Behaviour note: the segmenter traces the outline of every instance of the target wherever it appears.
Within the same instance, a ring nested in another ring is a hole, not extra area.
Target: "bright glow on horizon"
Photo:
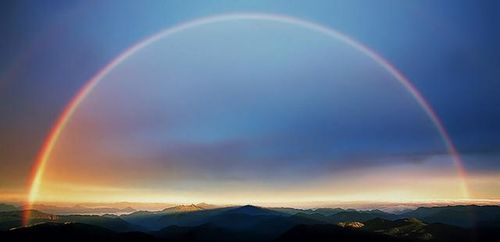
[[[242,192],[231,190],[225,192],[221,190],[209,190],[205,193],[182,192],[176,191],[169,192],[168,189],[149,189],[145,187],[136,187],[124,186],[120,187],[102,186],[100,182],[83,184],[79,183],[74,184],[56,180],[46,183],[41,191],[38,203],[64,202],[69,203],[94,202],[121,202],[187,204],[204,202],[217,205],[232,204],[251,204],[263,206],[277,205],[285,205],[295,207],[302,207],[306,204],[318,204],[330,202],[339,202],[343,203],[356,202],[364,202],[368,203],[383,202],[402,203],[407,202],[464,201],[460,194],[460,189],[456,188],[456,184],[459,180],[452,171],[447,174],[431,175],[419,182],[414,182],[422,177],[424,173],[429,172],[425,169],[411,173],[401,173],[404,169],[390,169],[383,171],[379,169],[372,169],[373,176],[368,175],[359,180],[353,179],[348,186],[345,181],[358,176],[360,172],[350,171],[335,179],[331,179],[328,183],[319,182],[323,186],[313,187],[302,187],[298,186],[292,190],[281,191],[270,189],[266,189],[266,185],[256,186],[250,186],[241,185]],[[479,179],[472,179],[471,183],[476,185],[476,180],[480,182],[487,181],[491,182],[498,181],[498,177],[487,176]],[[324,195],[325,191],[330,191],[331,195]],[[384,178],[390,174],[391,179]],[[407,189],[412,186],[412,190]]]

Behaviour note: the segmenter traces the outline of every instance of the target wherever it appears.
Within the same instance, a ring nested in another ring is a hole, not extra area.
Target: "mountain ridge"
[[[481,241],[495,241],[490,239],[500,237],[500,233],[497,226],[499,215],[494,213],[499,207],[462,206],[458,207],[450,206],[425,209],[416,209],[408,215],[420,215],[427,218],[431,215],[443,216],[443,211],[475,211],[484,218],[482,224],[472,228],[462,227],[451,224],[430,222],[420,218],[396,215],[377,210],[320,210],[314,209],[302,210],[276,209],[249,205],[207,209],[194,205],[167,207],[167,213],[163,210],[154,212],[135,212],[125,215],[54,215],[32,210],[30,226],[21,228],[22,217],[25,211],[14,211],[0,212],[0,238],[25,238],[39,230],[48,235],[55,229],[69,232],[68,236],[87,236],[89,231],[84,225],[90,225],[112,232],[111,238],[106,234],[104,241],[128,241],[123,237],[126,233],[150,241],[206,241],[210,239],[218,241],[288,241],[298,241],[293,239],[311,237],[309,241],[322,241],[321,236],[339,236],[348,241],[358,241],[369,238],[375,241],[469,241],[475,236]],[[99,234],[100,229],[96,229],[97,240],[102,239]],[[68,241],[74,238],[64,238]],[[36,230],[26,228],[36,228]]]

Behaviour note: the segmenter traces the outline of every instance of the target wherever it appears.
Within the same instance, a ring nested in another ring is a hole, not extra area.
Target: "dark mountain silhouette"
[[[319,221],[325,223],[335,223],[330,217],[319,213],[310,213],[312,214],[306,213],[299,213],[294,215],[291,217],[306,219],[314,220],[315,221]]]
[[[253,226],[259,222],[271,218],[287,216],[288,215],[264,208],[247,205],[248,206],[223,208],[219,209],[207,210],[163,216],[158,220],[158,224],[164,227],[175,225],[178,226],[197,226],[208,223],[218,227],[229,229],[238,229],[247,228]]]
[[[298,213],[305,213],[307,214],[312,213],[315,211],[311,209],[301,209],[285,207],[272,207],[274,208],[269,208],[269,209],[282,213],[292,215],[294,215]]]
[[[93,215],[69,215],[65,216],[60,216],[57,222],[72,222],[90,224],[95,225],[115,231],[119,232],[136,231],[140,231],[145,230],[140,226],[131,224],[118,217],[113,217]]]
[[[245,205],[245,206],[238,207],[231,209],[228,210],[223,213],[228,214],[243,214],[255,216],[270,216],[275,215],[282,216],[286,215],[282,213],[271,209],[249,205]]]
[[[390,241],[396,242],[399,241],[407,241],[407,240],[390,237],[386,235],[362,231],[353,229],[343,228],[339,226],[330,224],[321,224],[317,225],[298,225],[285,233],[275,240],[275,242],[304,241],[314,242],[331,241],[354,242],[367,242]]]
[[[0,203],[0,212],[12,211],[19,210],[19,208],[13,205]]]
[[[430,240],[435,238],[435,235],[431,233],[427,229],[428,225],[421,221],[415,218],[403,219],[393,221],[377,218],[364,222],[363,224],[364,226],[360,229],[367,231],[380,233],[388,235],[395,237],[402,238],[422,240]]]
[[[336,223],[340,222],[359,221],[361,222],[369,220],[376,218],[381,218],[391,220],[395,219],[400,218],[400,216],[393,214],[387,213],[379,210],[359,211],[352,210],[350,211],[343,211],[335,214],[329,217],[331,222]]]
[[[154,233],[153,234],[160,238],[170,241],[261,241],[259,236],[256,236],[255,233],[244,231],[240,231],[221,228],[210,224],[205,224],[200,226],[192,227],[170,226],[159,231]]]
[[[140,226],[133,225],[128,223],[120,218],[115,217],[92,215],[54,215],[45,213],[35,210],[30,210],[30,224],[35,224],[45,222],[55,222],[62,223],[69,222],[90,224],[99,226],[105,228],[120,232],[130,231],[134,231],[143,230]],[[11,211],[7,212],[0,212],[0,230],[8,230],[8,229],[22,226],[22,220],[24,211]]]
[[[323,222],[299,216],[284,216],[280,214],[269,213],[264,209],[254,207],[252,208],[246,207],[241,209],[236,209],[215,215],[206,223],[202,225],[194,227],[170,226],[161,230],[158,235],[159,237],[177,240],[182,240],[182,238],[187,240],[210,241],[271,241],[295,226],[302,224],[323,224]]]
[[[319,209],[314,209],[314,213],[318,213],[323,215],[328,216],[334,215],[344,211],[346,211],[346,210],[339,208],[317,208]]]
[[[421,207],[413,211],[400,215],[403,217],[414,217],[429,223],[441,223],[465,227],[473,227],[481,225],[490,224],[490,225],[499,224],[500,218],[500,206],[484,206],[468,205],[466,206],[455,206],[433,207]]]
[[[415,218],[404,218],[377,210],[366,211],[344,210],[332,215],[325,211],[299,209],[293,213],[249,205],[238,207],[230,207],[210,209],[204,209],[195,205],[173,207],[155,212],[136,212],[123,216],[111,215],[98,216],[80,215],[54,215],[41,212],[35,210],[31,211],[31,226],[20,228],[23,211],[0,212],[0,241],[136,241],[306,241],[434,241],[438,242],[495,241],[500,237],[500,232],[494,206],[475,206],[473,211],[483,220],[472,228],[461,227],[450,224],[429,222]],[[430,218],[452,214],[450,219],[463,218],[456,215],[457,211],[472,211],[462,206],[442,207],[426,209],[416,209],[412,214]]]
[[[421,241],[444,242],[490,242],[497,241],[500,235],[500,231],[490,228],[485,228],[467,229],[455,226],[442,224],[426,224],[416,219],[406,219],[394,221],[379,219],[374,219],[363,224],[364,226],[355,228],[349,227],[342,227],[330,224],[317,225],[298,225],[280,236],[276,241],[369,241],[373,242],[380,241]],[[358,225],[363,223],[356,222]]]
[[[121,215],[120,218],[132,224],[137,224],[151,231],[160,229],[171,225],[194,226],[203,224],[205,218],[226,210],[232,209],[232,207],[224,207],[220,208],[204,203],[199,204],[183,205],[166,208],[160,211],[139,211],[129,214]]]
[[[163,216],[162,223],[170,223],[166,228],[162,229],[160,235],[164,238],[172,236],[176,239],[182,236],[201,238],[210,238],[218,240],[226,240],[226,238],[231,238],[228,240],[252,240],[263,241],[273,239],[293,227],[299,224],[312,224],[325,223],[320,221],[305,217],[297,216],[292,216],[269,209],[247,205],[247,206],[219,209],[211,211],[199,211],[195,212]]]
[[[21,226],[23,219],[24,211],[17,210],[17,211],[0,212],[0,231],[2,231]],[[36,210],[29,210],[30,218],[30,222],[33,224],[37,223],[44,222],[54,221],[58,219],[58,216],[41,212]]]
[[[151,231],[158,230],[165,227],[173,225],[184,226],[198,226],[202,224],[207,222],[207,218],[208,218],[224,211],[229,210],[233,208],[217,208],[213,209],[205,209],[193,211],[186,212],[177,211],[179,212],[173,212],[169,211],[167,212],[161,211],[153,212],[143,211],[135,212],[131,214],[119,216],[124,220],[132,224],[136,224],[142,226]]]
[[[378,218],[372,220],[366,221],[361,229],[367,231],[385,234],[393,237],[409,239],[417,241],[454,241],[458,242],[463,241],[463,242],[470,241],[496,241],[500,235],[499,231],[492,228],[479,227],[472,229],[468,229],[451,225],[437,223],[427,224],[415,218],[403,219],[392,221]]]
[[[125,242],[140,241],[159,241],[154,236],[143,233],[136,232],[126,233],[118,233],[108,229],[93,225],[78,223],[55,223],[49,222],[11,230],[7,232],[2,232],[0,235],[3,242],[13,242],[24,241],[28,242],[33,241],[51,241],[55,242],[70,241],[76,242],[83,241],[105,242],[106,241],[121,241]]]

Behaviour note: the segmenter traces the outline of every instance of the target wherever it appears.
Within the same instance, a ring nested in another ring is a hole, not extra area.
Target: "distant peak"
[[[229,212],[231,213],[235,213],[251,215],[274,215],[279,214],[279,213],[269,209],[252,205],[243,205],[245,206],[235,207],[235,208],[230,210]]]
[[[256,206],[248,204],[246,205],[244,205],[239,208],[262,208],[257,206]]]
[[[205,209],[201,207],[194,204],[189,204],[191,205],[180,205],[172,207],[167,208],[162,210],[164,212],[183,212],[196,211]]]
[[[235,208],[237,210],[250,210],[248,211],[257,210],[255,211],[268,210],[266,209],[265,208],[252,205],[243,205],[243,206]]]
[[[196,204],[196,206],[204,209],[212,209],[218,207],[218,206],[206,203],[200,203]]]

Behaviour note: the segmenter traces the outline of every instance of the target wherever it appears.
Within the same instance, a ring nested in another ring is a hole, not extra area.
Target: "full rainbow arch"
[[[211,16],[194,20],[176,25],[146,38],[140,41],[124,51],[95,74],[77,93],[66,106],[61,114],[53,126],[48,136],[45,140],[37,156],[28,180],[28,185],[29,193],[26,202],[26,207],[23,217],[23,225],[29,224],[30,212],[37,198],[47,163],[56,144],[62,132],[81,103],[88,95],[111,70],[119,65],[129,57],[150,44],[162,38],[176,33],[183,30],[202,25],[212,23],[236,20],[265,20],[286,23],[304,27],[311,30],[319,32],[331,38],[339,40],[347,44],[356,50],[366,55],[378,64],[394,77],[413,97],[418,104],[424,111],[437,130],[449,154],[453,159],[456,171],[461,181],[460,188],[464,198],[469,198],[469,193],[466,182],[466,172],[461,157],[451,139],[442,122],[427,100],[423,96],[408,78],[406,77],[389,62],[373,50],[348,36],[336,30],[321,25],[316,23],[288,16],[272,14],[248,13],[236,13]]]

